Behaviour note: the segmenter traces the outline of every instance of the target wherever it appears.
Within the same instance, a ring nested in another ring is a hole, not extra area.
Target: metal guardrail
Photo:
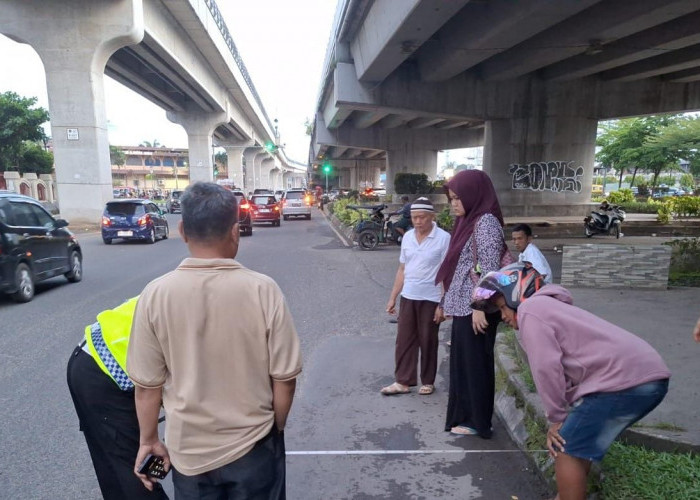
[[[273,132],[275,129],[266,111],[249,74],[241,56],[238,51],[222,15],[215,0],[203,0],[207,6],[227,45],[241,73],[256,102],[259,106],[268,125]]]

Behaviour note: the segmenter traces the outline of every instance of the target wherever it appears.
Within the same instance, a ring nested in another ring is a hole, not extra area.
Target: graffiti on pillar
[[[512,189],[517,190],[548,191],[557,192],[571,192],[580,193],[582,189],[583,167],[581,166],[575,167],[573,161],[552,161],[548,162],[535,162],[527,164],[513,164],[509,166],[509,172],[512,176]]]

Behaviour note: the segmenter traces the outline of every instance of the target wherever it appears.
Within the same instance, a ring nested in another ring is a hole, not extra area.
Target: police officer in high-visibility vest
[[[80,423],[80,428],[85,437],[102,494],[105,499],[168,499],[160,484],[156,484],[153,491],[148,491],[133,472],[134,460],[139,448],[139,429],[134,400],[134,387],[125,371],[127,350],[134,311],[138,297],[134,297],[117,307],[98,314],[96,322],[86,327],[84,339],[73,352],[68,363],[67,374],[68,385]]]

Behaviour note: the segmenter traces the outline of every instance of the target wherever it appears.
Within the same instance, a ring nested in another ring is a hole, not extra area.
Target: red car
[[[274,226],[280,226],[280,207],[274,195],[253,195],[250,200],[252,221],[255,223],[262,222],[269,222]]]

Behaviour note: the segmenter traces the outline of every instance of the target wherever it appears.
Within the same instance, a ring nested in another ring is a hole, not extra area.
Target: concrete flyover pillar
[[[262,173],[262,162],[270,156],[264,151],[255,156],[254,165],[254,180],[253,189],[266,188],[266,187]]]
[[[226,144],[222,144],[227,154],[227,165],[228,179],[232,181],[237,188],[245,191],[246,187],[245,183],[244,166],[244,153],[247,147],[251,146],[253,144],[234,145]]]
[[[260,174],[261,182],[260,187],[266,189],[274,189],[273,184],[272,176],[272,172],[275,167],[275,162],[274,158],[268,156],[262,159],[260,170]]]
[[[229,117],[223,112],[210,112],[192,111],[178,112],[168,111],[167,116],[170,121],[182,125],[188,134],[189,178],[191,183],[199,181],[213,182],[214,178],[213,169],[214,165],[212,136],[214,131],[218,126],[227,122]]]
[[[353,190],[357,190],[359,189],[358,180],[358,172],[357,168],[354,168],[350,169],[350,178],[348,187]]]
[[[262,157],[266,155],[264,152],[262,147],[258,146],[253,146],[244,149],[243,154],[245,162],[245,189],[246,193],[250,191],[251,192],[257,187],[255,179],[256,177],[256,159],[258,156]]]
[[[484,171],[490,175],[498,194],[505,216],[528,216],[551,215],[552,207],[556,206],[557,215],[583,215],[589,211],[597,126],[597,120],[585,117],[567,116],[548,116],[535,118],[520,118],[491,120],[486,122],[484,156]]]
[[[122,47],[140,42],[144,32],[142,0],[116,2],[109,0],[66,0],[55,6],[39,1],[1,2],[0,32],[15,40],[31,45],[38,53],[45,67],[59,205],[61,216],[74,222],[95,222],[99,220],[106,201],[112,198],[112,180],[104,96],[104,68],[110,56]]]
[[[396,174],[401,172],[418,174],[423,173],[427,175],[433,181],[437,174],[437,150],[418,149],[409,143],[405,143],[399,147],[387,150],[386,173],[386,181],[385,185],[387,194],[394,194],[394,178]],[[372,179],[376,188],[379,184],[379,179],[380,171],[375,174],[373,172]]]

